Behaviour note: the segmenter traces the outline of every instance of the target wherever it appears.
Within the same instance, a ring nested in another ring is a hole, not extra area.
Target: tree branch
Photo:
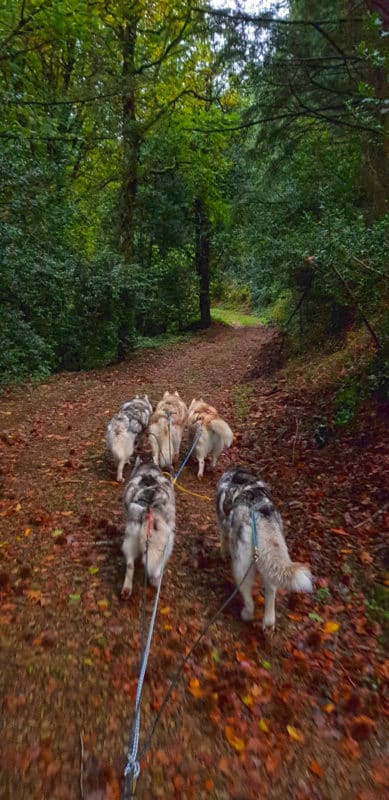
[[[207,15],[222,19],[227,19],[238,23],[242,22],[259,26],[273,24],[273,25],[296,26],[314,27],[318,25],[348,24],[362,21],[364,17],[343,17],[315,20],[293,20],[282,18],[277,18],[257,15],[253,15],[241,12],[232,13],[227,10],[219,9],[215,9],[209,6],[203,8],[193,7],[193,11],[203,15]]]

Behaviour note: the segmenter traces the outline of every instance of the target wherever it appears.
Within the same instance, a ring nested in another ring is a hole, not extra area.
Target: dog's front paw
[[[124,477],[122,476],[116,476],[118,477],[116,479],[118,483],[124,483],[125,481]]]
[[[252,621],[254,618],[254,612],[244,607],[241,612],[241,617],[243,621]]]
[[[128,600],[131,597],[132,591],[131,589],[127,588],[123,588],[120,595],[122,601]]]

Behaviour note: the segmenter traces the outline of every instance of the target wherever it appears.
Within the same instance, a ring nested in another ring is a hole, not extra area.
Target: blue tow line
[[[176,482],[182,471],[188,461],[191,454],[197,442],[201,435],[201,430],[199,430],[196,435],[191,446],[184,459],[178,471],[173,477],[173,482]]]
[[[252,530],[253,555],[254,562],[258,562],[259,558],[259,544],[258,533],[255,516],[255,513],[253,509],[250,509],[251,524]]]
[[[138,753],[140,729],[140,708],[144,681],[150,649],[159,598],[162,581],[165,565],[165,560],[167,548],[167,543],[164,550],[161,573],[159,579],[156,593],[146,642],[142,657],[136,695],[134,717],[131,733],[129,740],[127,762],[124,773],[125,778],[124,799],[134,796],[136,782],[140,772],[140,765],[138,759]]]

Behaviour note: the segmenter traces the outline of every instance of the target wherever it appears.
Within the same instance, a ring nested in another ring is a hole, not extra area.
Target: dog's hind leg
[[[199,466],[197,475],[198,479],[202,479],[202,478],[204,474],[205,459],[203,458],[198,458],[198,462]]]
[[[134,563],[139,551],[138,548],[138,543],[129,535],[131,530],[131,525],[129,524],[126,530],[127,535],[122,545],[122,549],[126,562],[126,572],[121,594],[121,599],[126,599],[130,597],[132,593],[134,570]]]
[[[265,633],[270,630],[274,630],[275,624],[275,607],[276,587],[270,583],[265,581],[264,585],[265,601],[265,606],[262,627]]]
[[[132,593],[133,582],[134,568],[134,561],[132,557],[129,557],[127,561],[125,578],[121,592],[121,598],[126,599],[130,597]]]
[[[255,574],[255,568],[254,564],[249,568],[249,561],[238,556],[237,558],[233,560],[233,572],[236,585],[238,587],[244,602],[244,607],[241,612],[241,619],[248,622],[254,618],[254,603],[252,595],[252,591]]]
[[[116,478],[117,482],[124,482],[123,474],[123,470],[126,463],[127,463],[125,458],[121,458],[118,463],[117,470],[117,476]]]

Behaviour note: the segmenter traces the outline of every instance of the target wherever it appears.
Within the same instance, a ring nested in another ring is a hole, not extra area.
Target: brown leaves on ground
[[[135,393],[146,390],[155,403],[167,388],[176,388],[186,400],[201,393],[229,421],[236,435],[233,447],[221,456],[214,474],[207,467],[201,493],[212,498],[210,503],[177,491],[177,526],[174,552],[165,574],[142,700],[141,743],[145,740],[176,670],[205,623],[232,592],[231,568],[222,562],[213,504],[215,482],[229,464],[240,462],[268,481],[281,514],[292,559],[311,564],[315,582],[313,596],[277,593],[277,630],[270,641],[262,635],[263,600],[260,584],[255,587],[255,621],[247,625],[240,620],[241,598],[235,597],[192,654],[159,722],[150,750],[143,754],[136,795],[139,800],[258,799],[278,800],[296,789],[296,800],[343,800],[347,797],[369,800],[382,795],[389,779],[381,755],[384,738],[384,686],[389,674],[382,647],[383,620],[376,585],[383,587],[388,567],[385,561],[383,449],[384,419],[380,406],[367,405],[353,429],[341,431],[320,451],[311,438],[316,417],[331,417],[331,384],[338,376],[329,373],[326,356],[307,367],[296,362],[266,381],[261,367],[270,372],[273,334],[265,329],[231,331],[217,328],[173,349],[137,354],[127,363],[91,374],[60,375],[24,393],[4,392],[0,404],[7,417],[7,436],[0,442],[5,495],[0,502],[0,636],[3,694],[1,715],[0,798],[68,800],[79,793],[81,763],[84,800],[115,800],[122,796],[124,753],[135,699],[141,644],[140,620],[143,574],[137,567],[132,598],[125,606],[118,600],[124,567],[120,550],[123,523],[122,490],[114,480],[114,466],[104,455],[104,433],[108,416]],[[233,388],[250,382],[250,403],[243,419]],[[199,494],[195,466],[190,463],[179,479],[185,489]],[[155,590],[147,587],[146,607],[149,614]],[[80,729],[85,731],[83,757],[80,752]],[[247,377],[248,364],[257,377]]]

